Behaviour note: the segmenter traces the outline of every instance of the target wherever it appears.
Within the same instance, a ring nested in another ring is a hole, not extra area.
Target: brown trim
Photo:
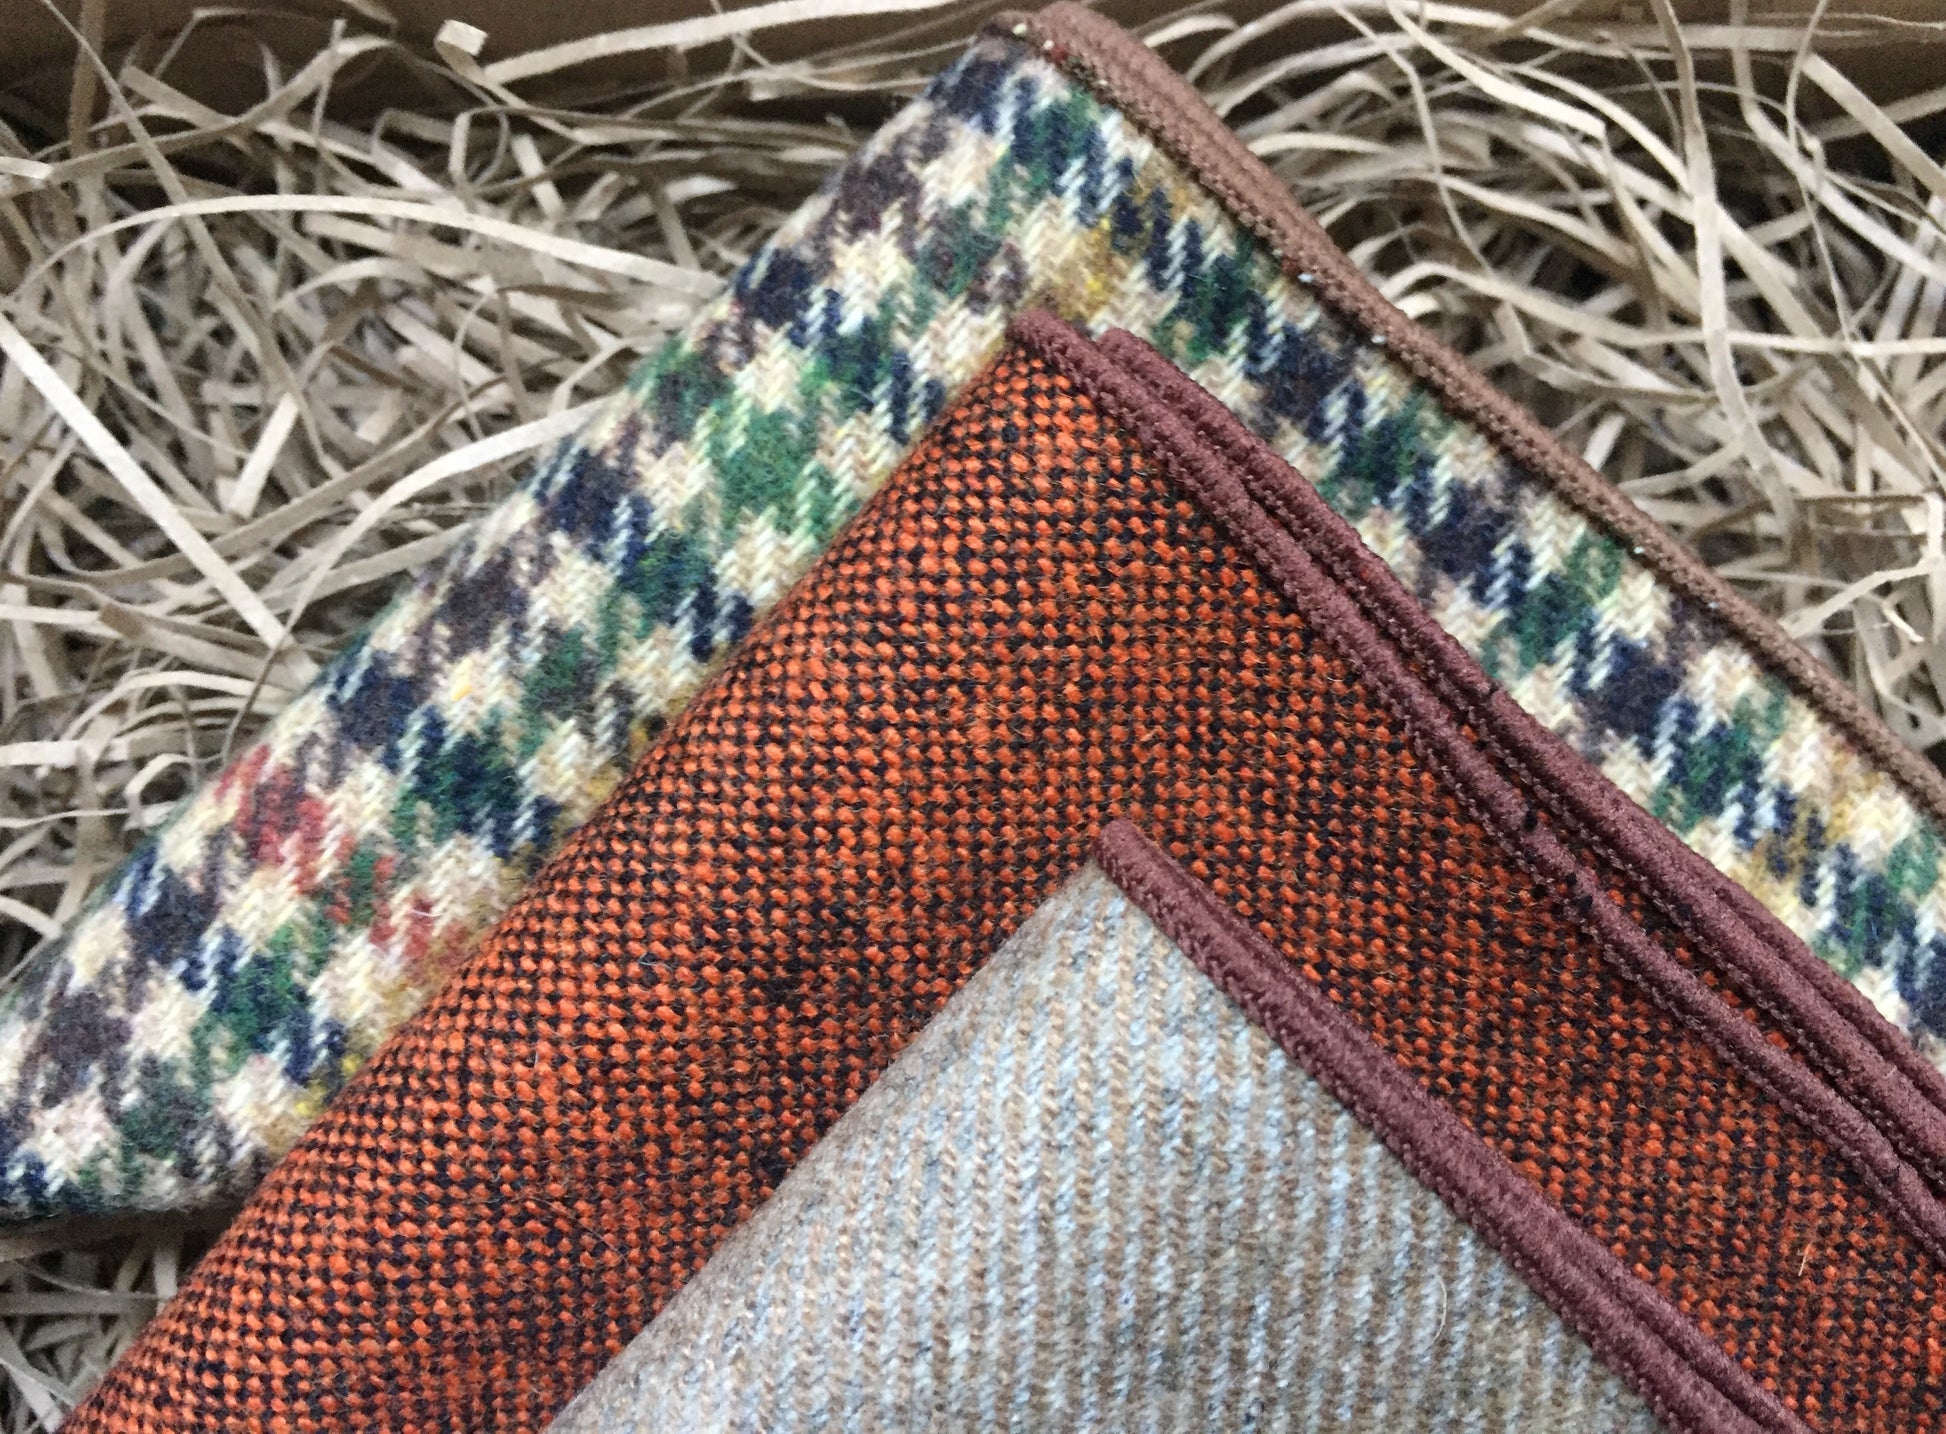
[[[1898,783],[1930,820],[1946,828],[1946,776],[1896,736],[1843,682],[1522,408],[1382,297],[1268,168],[1245,147],[1187,83],[1140,40],[1085,7],[1062,0],[1035,14],[1005,13],[990,22],[994,32],[1032,39],[1127,114],[1277,254],[1289,274],[1306,275],[1320,297],[1355,327],[1383,340],[1402,362],[1432,388],[1448,411],[1479,426],[1515,462],[1549,483],[1561,497],[1624,543],[1671,588],[1705,609]]]
[[[1247,1014],[1262,1025],[1286,1052],[1384,1142],[1410,1171],[1481,1235],[1644,1400],[1665,1428],[1699,1434],[1803,1430],[1805,1426],[1652,1286],[1632,1275],[1613,1254],[1572,1221],[1409,1075],[1293,966],[1129,822],[1116,820],[1097,838],[1096,859],[1106,873]]]
[[[1253,496],[1268,509],[1407,657],[1417,675],[1428,682],[1576,843],[1597,849],[1719,964],[1738,989],[1787,1031],[1818,1070],[1868,1114],[1939,1192],[1946,1192],[1946,1079],[1846,980],[1821,960],[1748,894],[1709,865],[1516,704],[1422,608],[1320,495],[1216,400],[1143,340],[1117,329],[1099,339],[1101,351],[1184,419],[1200,439],[1222,451]]]
[[[1492,763],[1346,594],[1251,495],[1221,453],[1198,438],[1179,415],[1063,321],[1042,310],[1015,319],[1011,336],[1044,356],[1131,431],[1168,473],[1226,528],[1266,575],[1300,610],[1315,617],[1317,630],[1392,707],[1413,747],[1477,818],[1600,942],[1604,957],[1840,1154],[1906,1230],[1941,1265],[1946,1267],[1946,1209],[1875,1124],[1792,1055],[1779,1048],[1634,923],[1547,823],[1530,820],[1535,809]]]

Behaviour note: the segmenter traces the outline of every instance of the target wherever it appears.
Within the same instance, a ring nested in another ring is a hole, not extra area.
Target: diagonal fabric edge
[[[1304,274],[1326,302],[1384,344],[1436,391],[1448,408],[1471,419],[1520,461],[1544,476],[1565,499],[1632,546],[1666,583],[1701,604],[1784,677],[1829,720],[1895,777],[1932,820],[1946,824],[1946,777],[1865,708],[1854,693],[1744,597],[1454,352],[1387,301],[1287,190],[1168,65],[1138,38],[1072,0],[1059,0],[1038,13],[1005,12],[990,22],[993,32],[1037,40],[1052,60],[1072,67],[1124,109],[1279,255],[1290,272]]]
[[[1131,823],[1119,820],[1102,831],[1094,854],[1101,867],[1216,984],[1278,1041],[1285,1051],[1383,1140],[1407,1168],[1475,1228],[1642,1397],[1668,1428],[1697,1434],[1755,1430],[1804,1431],[1804,1426],[1657,1292],[1631,1275],[1609,1252],[1550,1204],[1479,1138],[1429,1095],[1290,964]]]
[[[1715,1050],[1846,1156],[1932,1257],[1946,1264],[1946,1209],[1878,1126],[1795,1057],[1774,1045],[1633,923],[1547,823],[1530,820],[1534,813],[1514,786],[1492,766],[1343,591],[1325,577],[1295,536],[1281,527],[1215,452],[1202,444],[1178,414],[1113,363],[1095,346],[1053,315],[1038,310],[1016,320],[1011,331],[1020,342],[1063,366],[1080,388],[1123,421],[1222,524],[1294,603],[1320,615],[1324,638],[1394,704],[1424,758],[1542,883],[1567,894],[1581,922],[1599,939],[1606,957]]]
[[[1626,1386],[1502,1258],[1226,995],[1095,865],[1089,863],[1042,902],[656,1319],[554,1420],[550,1434],[642,1434],[673,1428],[737,1434],[909,1431],[919,1409],[932,1429],[1251,1429],[1296,1434],[1325,1422],[1350,1434],[1461,1427],[1483,1433],[1615,1434],[1661,1427]]]
[[[1872,1118],[1907,1158],[1927,1174],[1935,1192],[1946,1192],[1946,1078],[1851,985],[1733,882],[1724,877],[1518,706],[1395,581],[1387,567],[1309,485],[1244,429],[1235,417],[1142,340],[1119,329],[1099,339],[1101,353],[1154,392],[1195,434],[1235,464],[1249,490],[1304,546],[1500,761],[1525,774],[1523,786],[1577,842],[1589,844],[1653,894],[1660,910],[1716,957],[1741,991],[1791,1032],[1821,1074]]]

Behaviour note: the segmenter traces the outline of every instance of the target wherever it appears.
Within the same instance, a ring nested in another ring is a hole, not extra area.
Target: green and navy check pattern
[[[228,771],[186,803],[0,1004],[0,1214],[11,1217],[193,1206],[247,1191],[355,1069],[443,978],[741,638],[893,469],[948,398],[995,356],[1012,313],[1045,304],[1093,331],[1123,326],[1154,341],[1308,475],[1450,631],[1530,710],[1789,924],[1925,1044],[1946,1034],[1939,833],[1900,790],[1720,627],[1440,404],[1384,350],[1347,328],[1129,120],[1024,44],[982,39],[836,176],[577,440],[566,445],[452,557],[408,591]]]

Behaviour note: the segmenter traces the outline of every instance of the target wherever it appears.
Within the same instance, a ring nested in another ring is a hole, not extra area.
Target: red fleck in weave
[[[1235,527],[1250,499],[1220,464],[1173,466],[1141,441],[1126,388],[1106,397],[1079,346],[1043,336],[1015,349],[964,400],[444,989],[346,1090],[69,1426],[75,1431],[537,1429],[647,1321],[984,958],[1079,865],[1111,816],[1131,817],[1251,920],[1473,1129],[1818,1429],[1939,1428],[1944,1291],[1917,1227],[1933,1215],[1907,1181],[1896,1193],[1624,975],[1572,896],[1534,875],[1519,839],[1489,830],[1479,794],[1425,755],[1355,644],[1312,619]],[[1656,937],[1683,967],[1713,969],[1680,931]],[[1622,874],[1601,871],[1601,884],[1643,904]]]

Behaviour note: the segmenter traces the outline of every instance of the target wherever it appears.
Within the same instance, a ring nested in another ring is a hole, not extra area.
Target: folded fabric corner
[[[676,1428],[738,1434],[986,1428],[1471,1429],[1647,1434],[1658,1427],[1646,1405],[1484,1240],[1220,990],[1132,897],[1091,863],[1048,898],[651,1325],[551,1426],[552,1434],[640,1434]]]
[[[1053,911],[1091,858],[1268,1038],[1215,1093],[1271,1081],[1288,1112],[1302,1072],[1416,1183],[1416,1210],[1520,1278],[1500,1298],[1573,1380],[1554,1408],[1684,1432],[1925,1429],[1946,1418],[1936,1352],[1946,1345],[1946,1111],[1935,1072],[1785,930],[1511,700],[1287,463],[1138,339],[1093,340],[1045,312],[1014,320],[1010,342],[443,988],[355,1078],[72,1420],[79,1430],[542,1428],[642,1330],[715,1316],[678,1294],[723,1256],[803,1163],[836,1128],[903,1050],[956,1039],[955,995],[1004,988],[1037,911]],[[1101,1156],[1156,1166],[1193,1151],[1110,1133]],[[1218,1267],[1186,1263],[1183,1299],[1217,1300]],[[1274,1264],[1240,1278],[1239,1301],[1284,1287]],[[927,1119],[886,1086],[868,1118]],[[1316,1179],[1284,1145],[1261,1178]],[[1278,1346],[1262,1341],[1246,1372],[1259,1389]],[[963,1237],[995,1237],[982,1213],[961,1208]],[[1189,1353],[1231,1356],[1199,1325]],[[1061,1073],[1022,1077],[1058,1104]],[[1087,1020],[1081,992],[1045,1018]],[[1465,1416],[1510,1408],[1474,1393]]]
[[[563,448],[454,555],[413,587],[222,775],[194,796],[0,999],[0,1216],[19,1218],[194,1206],[245,1194],[400,1024],[446,983],[543,864],[556,855],[999,352],[1010,317],[1039,304],[1095,335],[1124,327],[1155,346],[1318,488],[1497,684],[1770,914],[1863,990],[1910,1039],[1899,1048],[1827,983],[1822,996],[1915,1086],[1946,1031],[1946,785],[1795,647],[1516,408],[1380,298],[1274,180],[1149,50],[1081,9],[1060,5],[991,30],[846,165],[583,436]]]

